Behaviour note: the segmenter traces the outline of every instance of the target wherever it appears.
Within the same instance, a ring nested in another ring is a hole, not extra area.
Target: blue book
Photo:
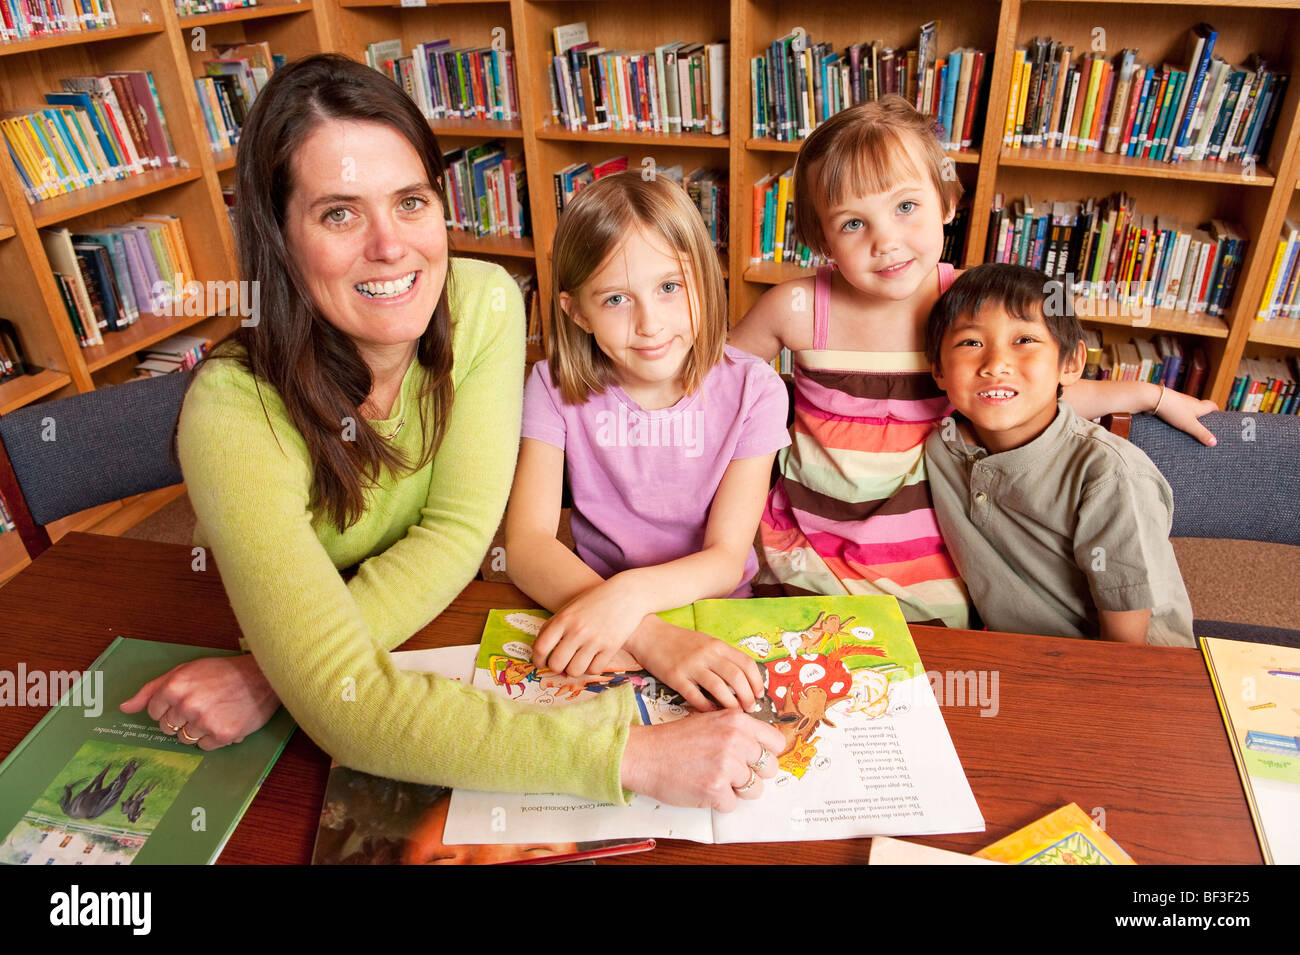
[[[960,79],[962,51],[954,50],[949,55],[945,71],[944,86],[940,117],[940,121],[944,128],[946,137],[944,141],[945,148],[950,148],[953,141],[953,115],[957,85]]]
[[[1196,107],[1212,57],[1217,34],[1213,27],[1203,22],[1193,28],[1190,43],[1191,53],[1196,62],[1189,62],[1189,75],[1191,79],[1190,91],[1186,98],[1186,104],[1180,115],[1174,145],[1173,161],[1180,162],[1187,157],[1187,143]],[[1199,49],[1199,57],[1195,56]]]

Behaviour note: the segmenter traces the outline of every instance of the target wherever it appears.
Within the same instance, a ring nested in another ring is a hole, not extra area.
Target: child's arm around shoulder
[[[783,347],[793,350],[811,349],[813,344],[813,307],[815,278],[807,277],[782,283],[769,289],[731,332],[728,339],[730,345],[768,361],[774,359]]]
[[[1198,420],[1201,416],[1220,409],[1214,402],[1201,399],[1149,382],[1107,380],[1103,381],[1084,379],[1065,387],[1063,396],[1081,418],[1096,419],[1107,414],[1152,412],[1171,425],[1190,434],[1206,446],[1217,445],[1217,438]]]

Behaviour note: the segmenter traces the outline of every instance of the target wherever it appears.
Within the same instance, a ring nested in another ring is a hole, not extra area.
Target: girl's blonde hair
[[[698,316],[694,345],[685,362],[683,382],[687,395],[696,391],[709,371],[723,359],[727,332],[726,286],[720,262],[699,212],[680,185],[658,177],[645,181],[639,172],[629,171],[602,178],[579,192],[560,217],[555,236],[552,257],[552,328],[546,346],[552,380],[567,404],[581,404],[616,380],[613,364],[601,350],[593,337],[560,307],[560,292],[574,296],[622,241],[637,227],[644,228],[676,252],[682,265],[693,316]]]
[[[904,177],[929,175],[941,199],[945,219],[954,212],[963,188],[934,131],[934,120],[915,109],[898,95],[890,94],[875,101],[861,103],[837,113],[817,127],[806,140],[798,153],[794,177],[796,227],[800,236],[815,254],[830,255],[821,225],[816,196],[832,207],[846,197],[890,192]],[[908,145],[918,145],[924,169],[917,169]]]

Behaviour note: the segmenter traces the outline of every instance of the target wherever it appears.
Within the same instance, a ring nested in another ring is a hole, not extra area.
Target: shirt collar
[[[944,444],[951,454],[969,464],[986,458],[1002,470],[1016,470],[1031,467],[1061,442],[1073,413],[1069,405],[1062,398],[1058,400],[1056,416],[1043,433],[1023,446],[992,455],[983,445],[967,443],[959,427],[954,427],[952,440],[944,439]],[[969,420],[954,408],[952,415],[955,422],[969,424]]]

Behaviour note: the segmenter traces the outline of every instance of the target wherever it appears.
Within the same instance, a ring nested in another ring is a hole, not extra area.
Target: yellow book
[[[1071,803],[975,853],[975,857],[1019,865],[1133,865],[1137,864],[1076,804]]]
[[[1021,77],[1020,84],[1021,94],[1017,108],[1014,145],[1018,148],[1022,145],[1023,131],[1028,102],[1028,93],[1031,83],[1033,64],[1026,57],[1021,64]]]
[[[69,165],[65,164],[58,140],[50,141],[51,134],[45,123],[45,117],[39,114],[29,114],[21,117],[20,122],[26,127],[42,169],[47,168],[46,158],[55,175],[54,180],[43,173],[44,178],[54,186],[59,194],[71,192],[79,187],[79,183]]]
[[[775,252],[774,260],[779,263],[784,261],[784,240],[786,216],[786,208],[789,195],[790,178],[783,172],[778,181],[774,242]]]
[[[1094,60],[1089,74],[1088,91],[1084,106],[1076,149],[1080,151],[1087,151],[1089,147],[1093,114],[1095,110],[1099,87],[1103,72],[1101,60]]]
[[[1004,145],[1015,146],[1015,131],[1017,118],[1019,114],[1020,82],[1022,67],[1025,61],[1025,50],[1017,48],[1011,71],[1011,87],[1004,129]]]
[[[15,118],[0,119],[0,129],[3,129],[6,140],[10,143],[18,157],[28,178],[33,184],[36,199],[45,199],[58,193],[47,180],[44,174],[44,169],[29,140],[25,127]]]
[[[1287,241],[1283,239],[1279,241],[1259,307],[1256,318],[1261,321],[1267,319],[1270,305],[1274,295],[1279,273],[1287,251]]]
[[[62,167],[72,188],[79,189],[95,184],[93,178],[82,172],[70,150],[69,143],[55,120],[41,111],[33,114],[33,121],[39,123],[48,141],[55,151],[59,163]]]

